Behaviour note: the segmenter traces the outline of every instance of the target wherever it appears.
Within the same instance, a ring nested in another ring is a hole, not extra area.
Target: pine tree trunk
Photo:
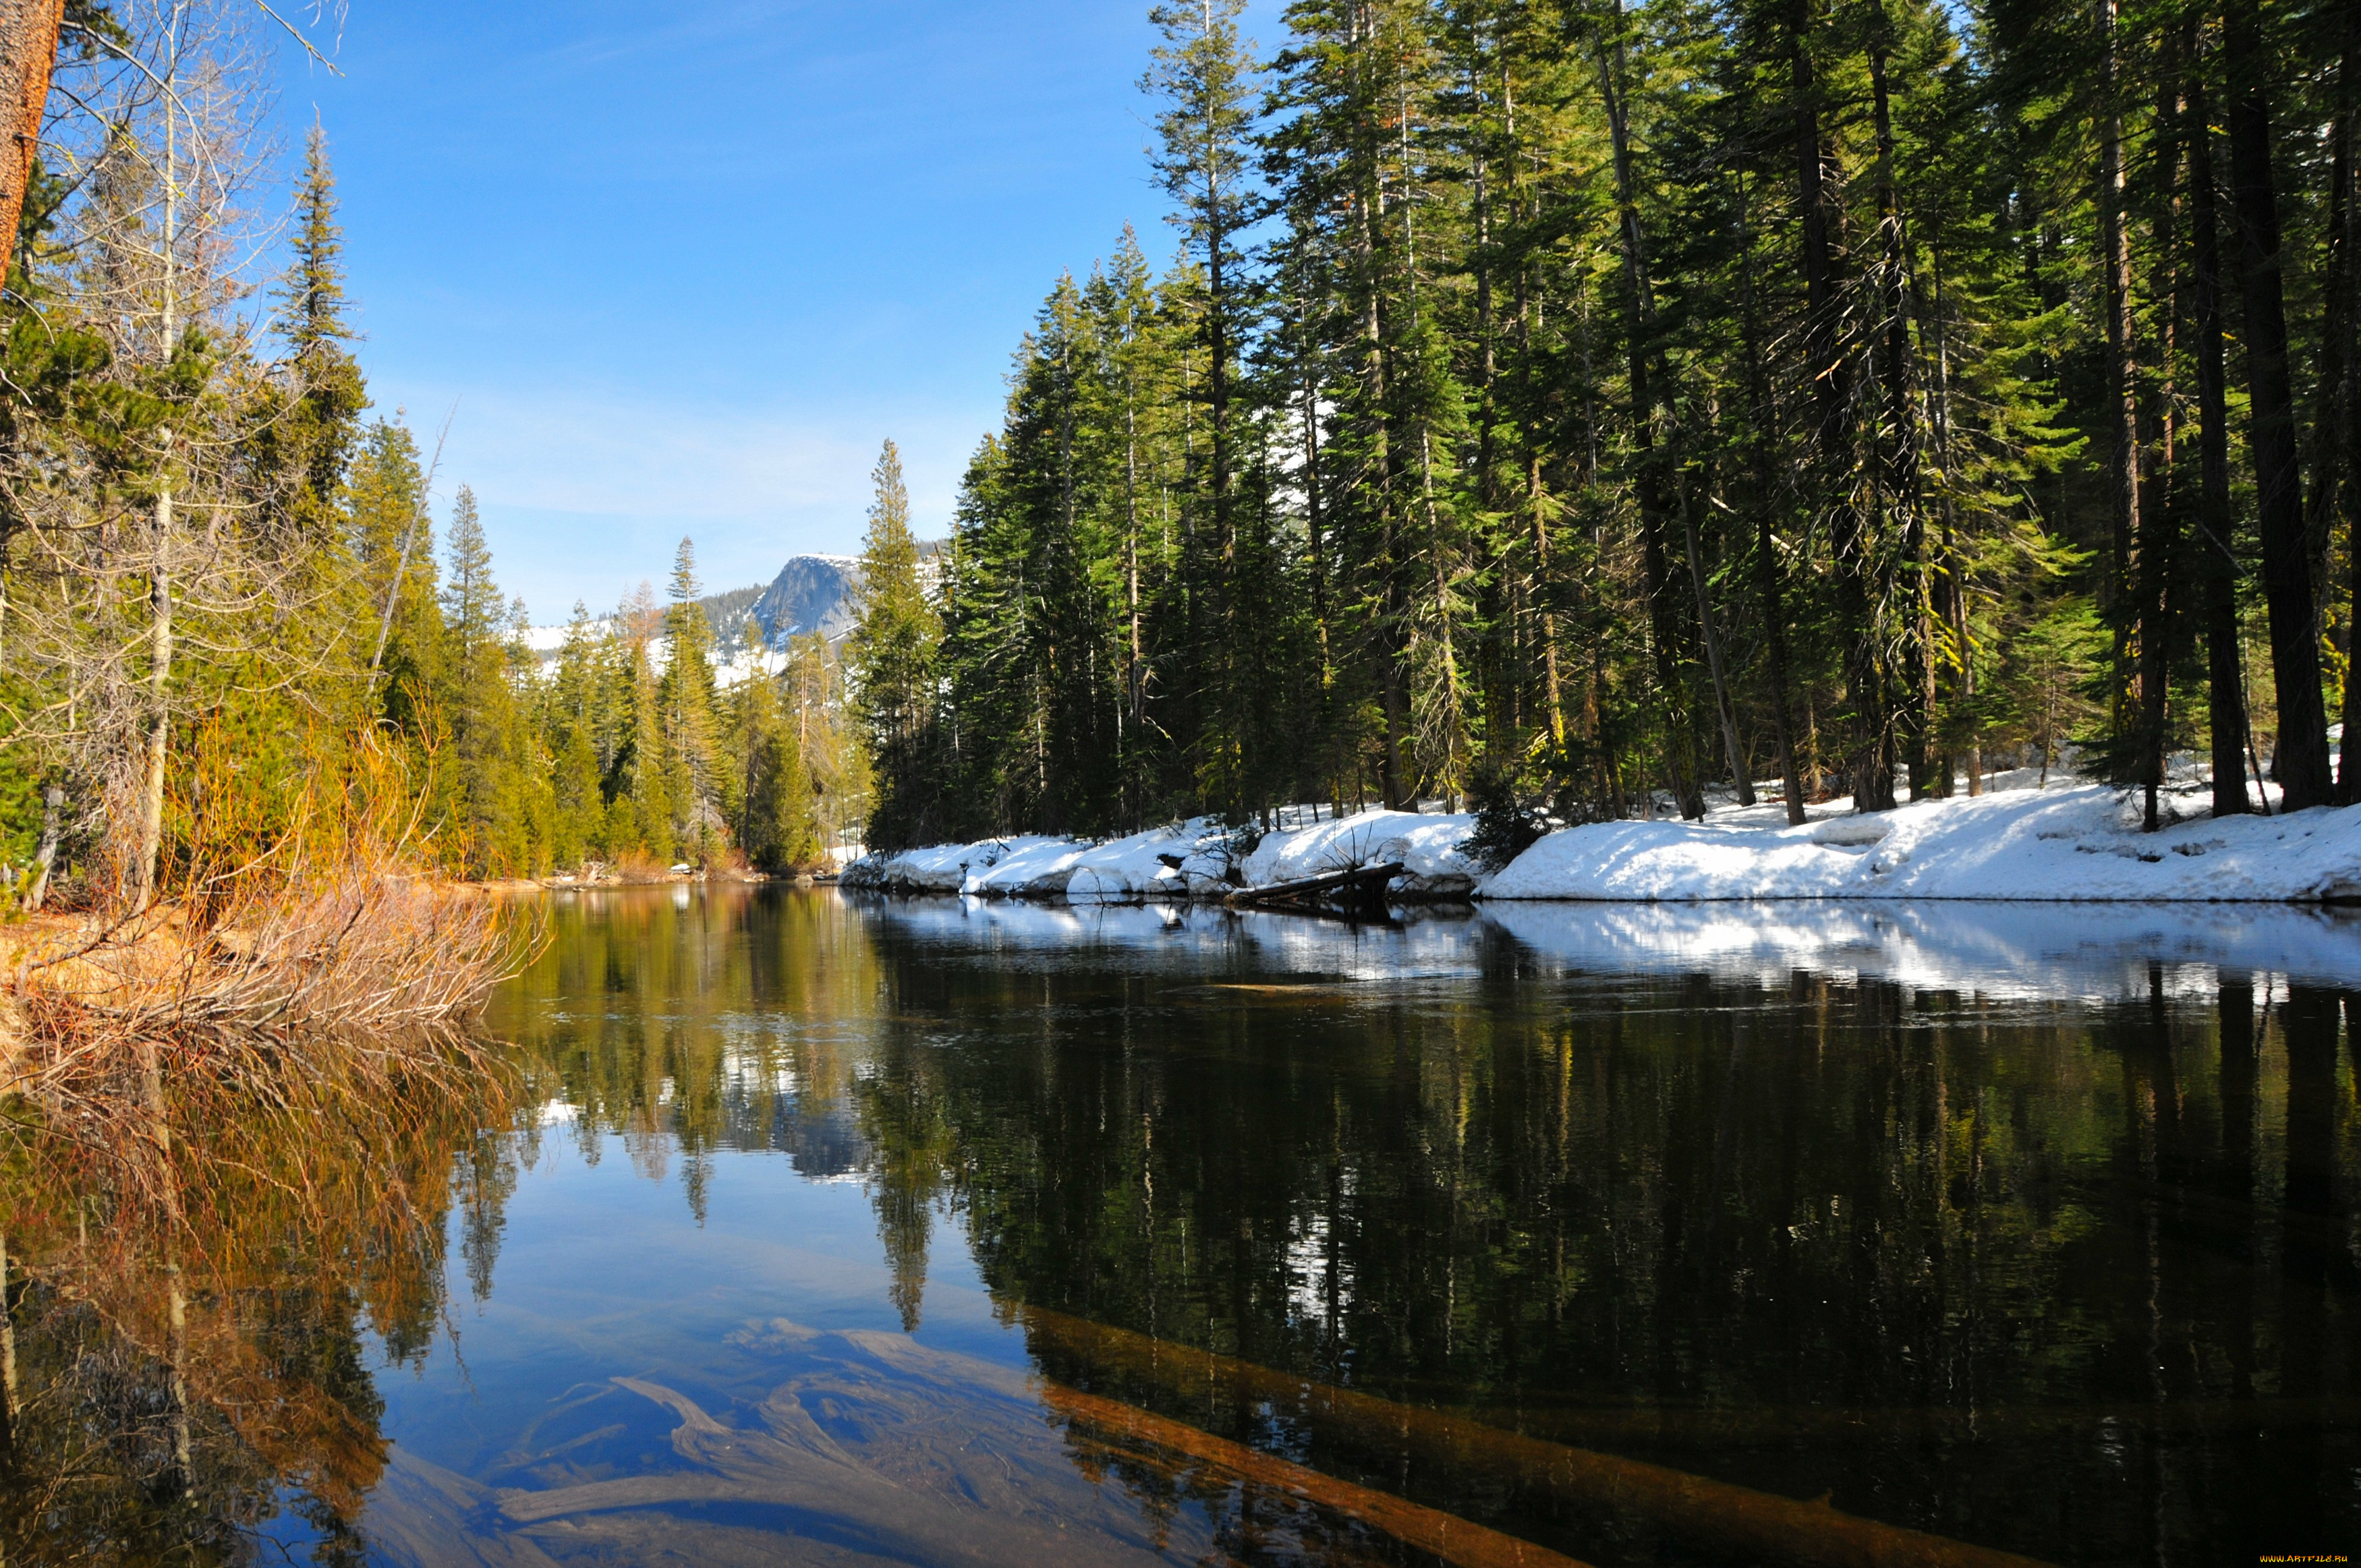
[[[1559,659],[1557,621],[1554,604],[1550,542],[1539,452],[1529,452],[1526,490],[1535,562],[1534,598],[1537,603],[1546,715],[1554,746],[1563,754],[1567,740]]]
[[[1302,422],[1307,539],[1315,624],[1320,661],[1320,687],[1324,696],[1333,686],[1334,674],[1330,641],[1330,612],[1328,601],[1328,571],[1320,466],[1317,378],[1309,362],[1308,351],[1301,377]],[[1308,300],[1304,311],[1303,327],[1308,338],[1310,328]]]
[[[1817,499],[1826,504],[1829,521],[1838,627],[1851,722],[1846,767],[1857,811],[1883,810],[1893,806],[1891,741],[1883,664],[1868,590],[1870,567],[1860,510],[1841,492],[1853,458],[1848,431],[1850,368],[1841,334],[1826,181],[1826,159],[1817,115],[1818,90],[1809,47],[1808,0],[1798,0],[1791,11],[1791,74],[1795,104],[1799,209],[1807,312],[1803,342],[1817,404],[1816,444]]]
[[[1901,589],[1907,602],[1901,721],[1912,799],[1926,799],[1948,791],[1936,787],[1929,773],[1929,743],[1934,707],[1931,625],[1928,620],[1924,519],[1920,492],[1918,423],[1914,353],[1910,332],[1907,236],[1900,205],[1884,38],[1879,38],[1870,51],[1873,126],[1878,156],[1877,195],[1884,274],[1880,302],[1884,315],[1886,425],[1882,482],[1890,506],[1901,511],[1904,540]]]
[[[1672,601],[1665,540],[1670,508],[1664,455],[1658,451],[1653,433],[1658,399],[1652,387],[1653,305],[1630,161],[1628,132],[1615,53],[1601,49],[1599,71],[1610,133],[1613,171],[1620,215],[1619,230],[1626,287],[1626,333],[1631,413],[1642,540],[1642,562],[1653,656],[1667,726],[1665,754],[1671,787],[1683,817],[1700,820],[1705,813],[1702,792],[1695,776],[1695,745],[1681,666],[1681,637]]]
[[[2322,414],[2317,426],[2312,494],[2319,515],[2312,530],[2323,553],[2339,510],[2345,513],[2348,580],[2344,652],[2346,661],[2342,706],[2344,734],[2335,795],[2339,805],[2361,804],[2361,684],[2356,680],[2356,652],[2361,652],[2361,531],[2353,528],[2353,506],[2361,500],[2361,452],[2356,452],[2356,404],[2361,404],[2361,345],[2356,345],[2356,330],[2361,330],[2361,190],[2356,190],[2356,137],[2361,137],[2361,92],[2356,92],[2355,71],[2361,62],[2361,5],[2346,0],[2336,7],[2343,23],[2337,84],[2328,241],[2331,258],[2324,284],[2324,330],[2321,359]]]
[[[63,0],[0,0],[0,81],[6,82],[12,135],[5,168],[0,168],[0,235],[5,235],[9,247],[7,265],[13,265],[17,235],[43,123],[63,15]]]
[[[1805,792],[1798,765],[1792,722],[1785,611],[1773,522],[1773,462],[1770,444],[1774,415],[1752,280],[1753,271],[1752,228],[1746,226],[1740,271],[1742,348],[1748,370],[1752,433],[1748,444],[1755,522],[1756,588],[1763,618],[1770,704],[1788,821],[1801,826],[1806,819]],[[1740,201],[1743,223],[1744,193],[1741,187]]]
[[[2236,219],[2241,245],[2250,404],[2250,442],[2258,494],[2258,517],[2279,720],[2278,771],[2286,810],[2330,804],[2333,795],[2316,634],[2316,609],[2307,539],[2283,293],[2281,239],[2272,162],[2269,84],[2257,0],[2227,0],[2224,10],[2229,135]]]
[[[2252,807],[2246,790],[2244,680],[2236,602],[2236,570],[2229,470],[2225,346],[2222,311],[2219,225],[2209,108],[2194,18],[2184,26],[2182,52],[2189,68],[2184,120],[2189,137],[2188,176],[2191,194],[2191,264],[2187,277],[2198,384],[2200,482],[2198,522],[2209,685],[2209,748],[2213,772],[2213,813],[2217,817],[2248,813]]]
[[[1696,598],[1700,630],[1715,697],[1719,724],[1739,805],[1750,807],[1758,804],[1740,738],[1720,642],[1712,613],[1695,520],[1695,509],[1687,486],[1679,487],[1679,507],[1684,532],[1686,560]]]
[[[2177,405],[2172,379],[2179,323],[2177,310],[2166,313],[2155,358],[2164,377],[2155,397],[2158,412],[2158,483],[2150,503],[2142,507],[2138,537],[2139,693],[2141,707],[2139,773],[2143,792],[2145,830],[2154,832],[2161,826],[2159,795],[2165,782],[2169,674],[2177,650],[2174,628],[2180,616],[2177,592],[2181,550],[2178,512],[2162,499],[2171,494],[2171,470],[2177,456]],[[2156,221],[2154,297],[2169,302],[2180,300],[2178,223],[2180,191],[2181,105],[2177,82],[2168,82],[2160,93],[2157,112],[2163,183]]]
[[[1982,794],[1982,768],[1979,727],[1974,712],[1976,673],[1968,615],[1970,593],[1966,561],[1959,546],[1956,510],[1952,487],[1953,435],[1946,298],[1944,286],[1942,236],[1938,219],[1929,233],[1927,277],[1932,281],[1932,304],[1918,297],[1921,284],[1915,278],[1911,285],[1923,331],[1931,343],[1928,412],[1931,445],[1940,491],[1937,510],[1940,565],[1930,587],[1936,613],[1950,643],[1949,712],[1956,716],[1949,728],[1965,741],[1961,757],[1970,797]],[[1953,758],[1948,740],[1942,751],[1944,794],[1950,794]]]
[[[2114,637],[2114,663],[2109,688],[2111,728],[2119,736],[2129,728],[2125,711],[2133,626],[2131,554],[2140,527],[2139,455],[2136,379],[2132,362],[2133,331],[2129,245],[2124,210],[2123,129],[2115,65],[2116,0],[2100,0],[2101,103],[2099,106],[2100,165],[2096,202],[2100,221],[2111,439],[2109,477],[2112,515],[2113,569],[2109,584]]]

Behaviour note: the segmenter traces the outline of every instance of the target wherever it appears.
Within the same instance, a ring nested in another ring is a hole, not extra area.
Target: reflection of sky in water
[[[1094,1562],[1151,1556],[1154,1526],[1120,1489],[1091,1486],[1031,1395],[1020,1340],[996,1322],[957,1233],[939,1234],[919,1333],[901,1332],[867,1195],[860,1186],[801,1180],[788,1162],[744,1154],[721,1155],[702,1225],[684,1225],[679,1190],[638,1178],[612,1138],[593,1165],[573,1148],[547,1147],[511,1201],[496,1290],[456,1317],[451,1338],[418,1374],[380,1375],[396,1456],[363,1521],[379,1551],[391,1562],[777,1561],[784,1530],[824,1561]],[[1169,1545],[1193,1560],[1213,1545],[1205,1515],[1185,1513],[1166,1527]]]
[[[1389,927],[1172,906],[1060,907],[938,898],[856,904],[867,947],[827,949],[859,983],[778,1008],[762,988],[704,1001],[647,988],[636,1014],[550,993],[536,1016],[592,1042],[637,1041],[647,1065],[617,1080],[659,1111],[635,1122],[614,1084],[600,1116],[553,1098],[537,1111],[542,1135],[506,1209],[494,1290],[472,1302],[455,1251],[453,1331],[419,1369],[379,1373],[395,1458],[363,1524],[389,1562],[831,1561],[1219,1559],[1236,1545],[1229,1503],[1092,1459],[1044,1410],[1043,1375],[1008,1316],[1018,1299],[1115,1323],[1227,1324],[1240,1354],[1348,1383],[1390,1356],[1414,1403],[1535,1399],[1500,1418],[1548,1431],[1661,1398],[1673,1414],[1812,1407],[1861,1452],[1790,1441],[1786,1414],[1762,1419],[1776,1441],[1709,1439],[1668,1459],[1801,1497],[1855,1481],[1839,1508],[1895,1497],[1964,1534],[1991,1516],[1956,1499],[2158,1467],[2160,1448],[2094,1409],[2059,1446],[1982,1453],[1970,1482],[1958,1448],[1881,1438],[1836,1407],[1859,1396],[1873,1420],[1950,1401],[1921,1371],[1971,1378],[1977,1422],[2043,1402],[2071,1413],[2125,1312],[2151,1298],[2135,1267],[2171,1268],[2199,1307],[2179,1328],[2202,1363],[2229,1339],[2210,1313],[2262,1276],[2206,1276],[2255,1237],[2151,1231],[2156,1178],[2119,1171],[2118,1139],[2220,1188],[2216,1062],[2196,1037],[2224,971],[2252,972],[2257,1002],[2297,983],[2361,986],[2361,918],[2257,905],[1530,905],[1414,912]],[[1996,1044],[1804,1049],[1776,1006],[1796,971],[2006,1002],[1988,1015],[2040,1024]],[[2243,1179],[2264,1194],[2282,1185],[2290,1058],[2268,1041],[2246,1088],[2264,1153]],[[2178,1034],[2137,1049],[2092,1044],[2085,1003],[2155,994],[2177,1003]],[[1268,1502],[1269,1560],[1357,1560],[1323,1519]],[[927,1165],[898,1224],[905,1255],[886,1232],[896,1161]],[[1695,974],[1729,988],[1683,1003],[1664,981]],[[1629,1003],[1632,1037],[1580,1032]],[[1874,1103],[1890,1131],[1862,1140],[1854,1116]],[[924,1287],[917,1332],[903,1333],[913,1272]],[[1500,1323],[1530,1336],[1502,1371]],[[1894,1273],[1855,1280],[1864,1245]]]

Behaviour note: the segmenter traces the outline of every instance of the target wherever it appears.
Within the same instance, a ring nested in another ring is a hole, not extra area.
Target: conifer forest
[[[1756,0],[1297,0],[1267,51],[1249,43],[1235,0],[1158,8],[1150,164],[1174,216],[1054,283],[1014,359],[1004,427],[976,450],[931,598],[895,533],[874,535],[876,598],[859,653],[881,845],[1020,830],[1100,833],[1202,809],[1249,817],[1285,802],[1488,804],[1574,821],[1704,807],[1708,790],[1803,804],[1849,795],[1864,809],[1978,788],[1994,767],[2059,763],[2154,794],[2174,756],[2211,773],[2216,814],[2254,809],[2267,775],[2290,807],[2354,798],[2361,766],[2332,755],[2331,723],[2348,718],[2356,556],[2355,106],[2361,8],[2350,5]]]
[[[763,866],[809,865],[861,798],[859,753],[840,727],[843,674],[823,641],[778,650],[763,679],[718,690],[691,541],[682,540],[664,601],[645,587],[595,622],[586,611],[546,671],[523,644],[524,605],[502,597],[474,498],[463,481],[437,523],[435,458],[401,411],[374,407],[358,355],[328,137],[313,126],[289,213],[262,206],[271,82],[262,45],[277,19],[268,9],[168,0],[71,0],[58,27],[54,87],[28,175],[5,306],[5,392],[0,402],[0,847],[16,881],[109,907],[145,908],[158,894],[221,885],[264,859],[335,853],[359,827],[402,858],[461,875],[522,875],[593,861],[664,864],[740,852]],[[284,269],[256,278],[253,257],[275,247]],[[13,66],[25,60],[23,28],[6,38]]]
[[[60,878],[134,907],[290,841],[362,798],[433,863],[467,875],[533,874],[589,861],[815,867],[829,850],[1032,830],[1102,834],[1200,812],[1248,820],[1290,803],[1482,806],[1567,821],[1704,809],[1708,795],[1860,804],[1977,791],[2000,766],[2074,767],[2155,797],[2175,758],[2210,775],[2216,814],[2355,799],[2361,768],[2331,737],[2350,716],[2361,469],[2356,175],[2361,5],[2174,0],[1296,0],[1266,47],[1243,32],[1241,0],[1159,5],[1143,89],[1157,208],[1051,286],[1010,367],[1005,422],[974,450],[952,519],[914,518],[891,442],[876,466],[856,630],[840,648],[809,635],[725,685],[689,540],[668,584],[576,620],[555,660],[528,651],[463,477],[438,474],[433,420],[372,403],[346,291],[330,139],[314,127],[290,213],[265,211],[258,11],[71,0],[9,273],[0,421],[0,823],[12,877]],[[287,259],[274,278],[250,266],[267,229]]]

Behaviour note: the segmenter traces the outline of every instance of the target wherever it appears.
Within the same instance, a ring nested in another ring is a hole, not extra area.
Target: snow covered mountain
[[[723,685],[734,684],[754,669],[776,670],[790,640],[817,631],[837,645],[851,631],[857,616],[859,559],[843,555],[800,554],[790,557],[769,586],[737,588],[708,596],[698,601],[713,628],[716,671]],[[566,625],[533,626],[525,640],[545,666],[554,661],[566,641]],[[922,545],[922,569],[931,587],[936,546]],[[665,640],[658,636],[652,644],[652,652],[661,666]],[[611,630],[611,617],[592,622],[594,635]]]
[[[855,619],[854,597],[859,584],[859,560],[847,556],[804,554],[792,557],[743,614],[767,648],[781,649],[789,638],[818,631],[834,644],[851,631]]]

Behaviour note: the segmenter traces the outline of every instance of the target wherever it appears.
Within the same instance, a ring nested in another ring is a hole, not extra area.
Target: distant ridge
[[[764,647],[782,650],[791,638],[818,632],[834,644],[851,630],[856,616],[855,597],[859,583],[859,565],[856,557],[801,554],[787,560],[777,576],[743,613],[759,631]]]
[[[832,645],[841,644],[858,620],[859,561],[855,556],[807,554],[790,556],[769,586],[748,586],[705,596],[697,601],[713,630],[715,658],[725,685],[732,683],[741,666],[752,668],[756,653],[783,654],[791,640],[818,631]],[[555,659],[565,643],[566,625],[532,627],[525,640],[544,663]],[[921,543],[921,576],[931,590],[939,578],[941,542]],[[612,629],[612,617],[602,617],[591,623],[595,633]]]

